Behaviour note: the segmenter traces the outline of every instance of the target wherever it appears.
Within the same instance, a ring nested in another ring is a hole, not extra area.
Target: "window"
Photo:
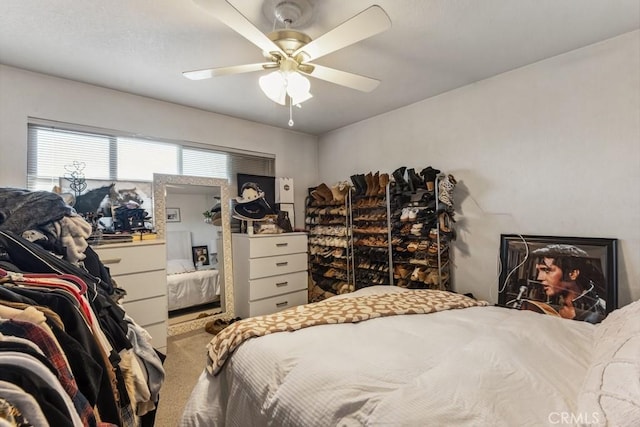
[[[270,176],[274,175],[274,158],[267,155],[261,155],[203,147],[175,141],[165,141],[158,139],[135,137],[114,131],[93,130],[71,125],[63,125],[37,121],[28,126],[28,148],[27,183],[28,189],[51,191],[53,187],[60,184],[60,179],[79,173],[86,179],[124,181],[153,181],[153,173],[176,174],[220,178],[229,180],[230,184],[235,185],[237,173],[243,173]]]

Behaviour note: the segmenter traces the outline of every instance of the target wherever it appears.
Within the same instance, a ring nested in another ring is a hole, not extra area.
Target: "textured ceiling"
[[[318,59],[318,64],[379,79],[382,83],[373,92],[365,93],[311,78],[313,98],[294,111],[294,130],[317,135],[425,99],[461,86],[640,28],[640,0],[377,0],[392,20],[392,29]],[[0,5],[0,63],[280,127],[288,128],[288,108],[273,103],[262,94],[257,83],[260,72],[191,81],[182,76],[182,71],[263,62],[263,56],[258,48],[189,0],[1,0]],[[374,3],[370,0],[311,0],[315,8],[311,22],[301,29],[315,39]],[[273,23],[262,14],[262,0],[229,0],[265,34],[273,30]]]

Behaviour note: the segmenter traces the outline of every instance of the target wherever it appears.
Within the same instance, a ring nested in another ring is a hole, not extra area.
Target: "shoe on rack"
[[[411,280],[415,282],[424,282],[427,272],[427,271],[424,267],[420,266],[415,268],[411,275]]]
[[[430,269],[427,275],[425,276],[424,283],[428,285],[439,285],[440,281],[440,277],[437,269]]]
[[[451,222],[455,222],[452,216],[447,210],[440,212],[438,219],[440,230],[443,235],[444,240],[455,240],[457,236],[455,230],[451,225]]]
[[[381,195],[385,195],[386,193],[386,188],[390,181],[388,173],[383,173],[379,175],[379,189],[378,194]]]
[[[366,195],[367,187],[367,183],[365,174],[358,174],[357,176],[356,174],[356,179],[359,181],[360,185],[361,191],[359,195],[361,196],[365,196]]]
[[[447,211],[441,211],[438,217],[439,226],[442,233],[449,233],[451,232],[450,223],[450,217]]]
[[[419,189],[421,189],[425,187],[423,180],[417,175],[414,168],[409,168],[411,169],[407,169],[407,179],[412,193],[414,193]]]
[[[404,192],[408,189],[408,184],[404,177],[406,167],[402,166],[394,171],[392,174],[395,184],[395,188],[396,194]]]
[[[420,204],[427,207],[431,206],[435,206],[435,196],[433,191],[428,191],[423,194],[420,200]]]
[[[436,240],[438,236],[438,232],[437,228],[431,228],[429,231],[428,237],[433,240]]]
[[[347,181],[338,182],[338,183],[331,187],[332,197],[333,195],[333,201],[337,203],[344,203],[346,195],[350,190],[350,187]]]
[[[311,196],[316,200],[321,203],[329,203],[333,201],[333,196],[330,188],[325,184],[323,183],[318,186],[311,192]]]
[[[426,184],[426,190],[433,192],[435,188],[435,181],[437,176],[441,171],[432,167],[433,166],[428,166],[421,171],[420,174],[424,180]]]
[[[402,209],[402,212],[400,217],[400,221],[403,222],[408,222],[411,209],[406,207]]]
[[[428,252],[433,255],[437,254],[440,248],[440,247],[437,242],[431,242],[428,248]]]
[[[439,191],[438,195],[439,201],[446,205],[449,210],[453,210],[453,191],[457,182],[453,175],[449,174],[439,181]]]
[[[367,194],[370,196],[374,196],[378,195],[380,187],[380,184],[379,171],[376,171],[373,175],[371,179],[371,188],[369,193]]]
[[[310,193],[313,199],[319,203],[324,203],[324,199],[323,197],[317,189],[313,189]]]
[[[365,182],[366,184],[364,196],[370,196],[373,186],[373,176],[372,172],[368,172],[365,176]]]
[[[420,271],[420,267],[415,267],[415,268],[412,273],[410,277],[410,280],[416,282],[414,281],[418,281],[418,276]]]
[[[327,203],[331,203],[333,200],[333,194],[331,190],[325,183],[321,183],[316,189],[316,191],[319,191],[321,195],[324,199],[326,204]]]
[[[360,195],[362,191],[361,189],[360,182],[357,175],[355,174],[353,175],[351,175],[350,178],[353,184],[353,186],[355,190],[355,195]]]

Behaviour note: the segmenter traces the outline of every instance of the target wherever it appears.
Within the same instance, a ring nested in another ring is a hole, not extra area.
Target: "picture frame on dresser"
[[[201,268],[204,266],[210,266],[210,260],[209,258],[208,247],[205,245],[201,246],[196,246],[192,247],[192,255],[194,264],[197,268]]]
[[[499,284],[499,304],[510,308],[525,309],[544,314],[576,320],[598,323],[617,307],[617,240],[612,238],[592,238],[502,234],[500,246],[501,270]]]

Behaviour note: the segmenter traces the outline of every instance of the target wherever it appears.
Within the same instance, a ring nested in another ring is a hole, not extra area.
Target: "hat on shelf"
[[[252,182],[246,182],[242,187],[240,192],[241,196],[235,198],[235,201],[239,204],[245,204],[253,202],[260,199],[264,199],[264,193],[261,189],[256,183]]]
[[[218,211],[213,214],[211,218],[211,224],[215,226],[222,226],[222,216],[221,211]]]
[[[213,207],[207,211],[203,212],[203,215],[205,218],[204,222],[215,226],[222,226],[222,216],[220,199],[216,197],[215,202]]]
[[[241,204],[236,204],[233,208],[233,217],[240,220],[245,221],[256,221],[263,220],[267,215],[269,210],[266,203],[263,199],[258,199],[257,201],[249,203]]]
[[[264,197],[264,193],[256,183],[250,182],[246,182],[242,187],[240,192],[241,196],[235,198],[236,203],[233,208],[233,217],[240,220],[247,221],[258,221],[263,219],[273,211]]]

